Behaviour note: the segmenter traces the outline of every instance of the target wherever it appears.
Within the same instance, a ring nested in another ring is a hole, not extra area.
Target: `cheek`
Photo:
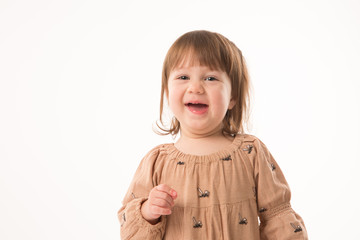
[[[218,91],[215,93],[214,94],[213,103],[216,108],[220,110],[221,109],[225,109],[225,112],[227,109],[230,101],[230,97],[226,90],[225,92],[224,90],[222,91]]]
[[[180,91],[175,91],[175,89],[171,88],[169,88],[169,92],[168,101],[169,106],[172,110],[174,108],[181,103],[181,96],[179,92]]]

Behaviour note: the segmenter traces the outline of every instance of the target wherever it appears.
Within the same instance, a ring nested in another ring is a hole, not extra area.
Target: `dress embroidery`
[[[239,224],[244,225],[246,225],[248,223],[246,218],[242,218],[241,214],[239,212]]]
[[[276,168],[276,166],[272,163],[271,164],[271,168],[273,172]]]
[[[198,186],[198,190],[200,194],[199,195],[200,198],[205,197],[209,197],[210,192],[207,190],[206,189],[203,193],[202,191]]]
[[[260,214],[261,213],[266,211],[267,209],[262,207],[262,208],[259,209]]]
[[[202,228],[202,222],[200,221],[198,221],[194,218],[196,217],[193,217],[193,221],[194,223],[193,228]]]
[[[291,226],[295,229],[294,232],[296,233],[297,232],[301,232],[302,230],[301,226],[299,225],[296,226],[294,223],[290,223]]]
[[[241,150],[245,151],[248,151],[248,154],[250,154],[253,148],[253,145],[248,145],[245,147],[248,147]]]
[[[224,158],[222,158],[220,159],[224,161],[228,161],[232,160],[231,155],[228,156]]]
[[[121,224],[121,228],[123,225],[126,221],[125,213],[123,213],[122,216],[123,222]]]

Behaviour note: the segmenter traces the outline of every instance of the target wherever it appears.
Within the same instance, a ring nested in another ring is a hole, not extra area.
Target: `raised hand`
[[[172,213],[171,209],[174,205],[174,201],[177,197],[177,192],[166,184],[160,184],[152,189],[149,194],[148,200],[147,200],[142,204],[141,211],[143,218],[147,220],[150,224],[156,224],[159,220],[160,215],[169,215]]]

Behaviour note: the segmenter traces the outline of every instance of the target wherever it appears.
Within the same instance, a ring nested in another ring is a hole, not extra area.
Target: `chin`
[[[205,126],[205,128],[203,124],[197,124],[195,125],[188,125],[188,129],[191,129],[191,133],[192,132],[196,134],[207,134],[215,132],[217,132],[218,128],[220,131],[220,128],[216,127]]]

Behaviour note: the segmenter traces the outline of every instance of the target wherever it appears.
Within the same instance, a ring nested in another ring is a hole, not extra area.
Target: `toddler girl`
[[[244,123],[248,110],[249,88],[249,79],[244,59],[240,50],[230,41],[220,34],[206,31],[193,31],[185,34],[176,40],[167,53],[163,66],[160,111],[160,122],[163,126],[162,113],[165,99],[174,116],[169,129],[159,126],[164,134],[181,135],[176,143],[162,144],[150,150],[142,160],[124,199],[122,208],[118,212],[122,239],[281,239],[307,239],[307,233],[302,219],[290,206],[290,189],[278,165],[264,143],[254,136],[244,133]]]

